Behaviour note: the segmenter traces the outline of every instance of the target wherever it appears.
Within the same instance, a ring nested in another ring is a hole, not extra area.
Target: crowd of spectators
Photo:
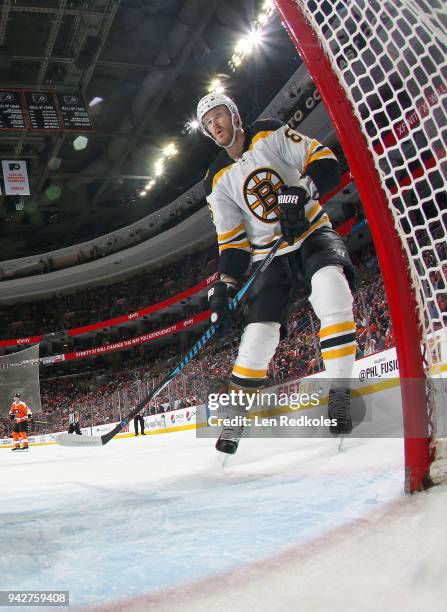
[[[101,423],[118,421],[156,385],[178,362],[180,350],[178,344],[157,348],[145,347],[140,351],[135,350],[124,354],[119,362],[103,371],[42,381],[41,388],[42,405],[47,423],[38,428],[41,433],[65,429],[69,408],[78,410],[82,416],[82,426],[93,426]],[[357,358],[394,346],[393,332],[384,288],[373,247],[369,246],[353,257],[358,273],[358,281],[354,304],[354,315],[356,324]],[[165,412],[205,401],[211,382],[227,380],[237,354],[239,333],[232,338],[213,343],[199,354],[157,399],[148,404],[144,414]],[[300,296],[294,306],[289,321],[289,334],[280,343],[271,364],[268,383],[273,384],[319,372],[323,367],[318,340],[318,322],[308,302]],[[149,294],[144,294],[143,287],[146,277],[140,276],[141,292],[138,296],[130,295],[130,283],[136,279],[103,289],[115,291],[115,295],[126,295],[138,310],[144,300],[164,299],[167,290],[170,295],[199,281],[213,252],[203,252],[199,276],[187,273],[183,279],[177,270],[165,269],[161,281],[153,283]],[[445,290],[445,278],[440,277],[435,286]],[[6,432],[9,424],[0,421],[0,435]],[[110,310],[102,314],[110,318]],[[130,303],[126,301],[127,312]]]
[[[118,364],[105,372],[41,381],[41,400],[47,423],[39,428],[40,432],[60,430],[65,428],[69,408],[78,410],[82,416],[82,425],[87,426],[119,420],[137,403],[169,372],[179,359],[178,348],[172,345],[151,351],[150,356],[138,353],[127,355],[125,364]],[[211,381],[228,379],[237,353],[239,337],[236,333],[234,337],[212,344],[193,360],[163,393],[146,407],[146,414],[170,411],[204,401]],[[290,317],[288,336],[279,344],[269,371],[269,384],[279,383],[320,371],[323,367],[317,338],[318,322],[306,300],[300,299]],[[355,296],[354,311],[357,329],[358,356],[366,355],[393,345],[393,338],[384,289],[372,253],[368,257],[363,256],[361,261],[369,272],[375,271],[373,278],[365,276]]]
[[[205,251],[186,257],[179,261],[150,271],[144,271],[127,280],[104,286],[92,286],[67,294],[57,294],[50,299],[0,306],[0,337],[5,339],[26,337],[70,329],[131,313],[145,306],[153,304],[190,287],[215,270],[216,247],[213,246]]]

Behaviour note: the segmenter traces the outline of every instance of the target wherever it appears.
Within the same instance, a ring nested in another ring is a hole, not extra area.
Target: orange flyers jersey
[[[24,402],[19,402],[17,403],[13,402],[11,406],[9,414],[15,414],[15,422],[18,423],[28,420],[28,415],[30,411],[28,409]]]

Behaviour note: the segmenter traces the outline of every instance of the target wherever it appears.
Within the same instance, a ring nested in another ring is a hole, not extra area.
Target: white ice
[[[34,447],[26,454],[0,449],[2,496],[1,519],[0,589],[57,589],[70,590],[71,608],[97,606],[102,610],[219,611],[223,610],[356,612],[369,611],[439,611],[447,609],[447,488],[440,487],[410,497],[403,494],[403,445],[401,440],[346,439],[343,452],[337,452],[337,440],[243,440],[238,453],[222,467],[222,456],[216,453],[211,439],[197,439],[192,431],[117,440],[99,448]]]

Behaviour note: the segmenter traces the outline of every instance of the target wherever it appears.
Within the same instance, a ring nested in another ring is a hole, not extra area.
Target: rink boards
[[[356,427],[356,435],[360,437],[378,436],[397,437],[402,436],[401,405],[399,383],[399,370],[395,347],[361,358],[355,362],[352,382],[354,419],[356,414],[363,414],[362,423]],[[317,407],[311,407],[307,404],[290,407],[284,403],[277,407],[257,405],[251,412],[252,417],[272,417],[273,425],[277,416],[282,414],[296,416],[306,414],[314,418],[326,415],[328,389],[325,372],[290,381],[265,389],[264,393],[293,396],[302,393],[319,392],[319,401]],[[208,427],[207,419],[212,413],[202,405],[144,417],[146,435],[156,435],[196,429],[200,430]],[[432,368],[433,380],[438,381],[446,377],[447,367],[447,337],[445,331],[441,331],[431,336]],[[326,437],[322,428],[302,429],[278,427],[273,426],[271,433],[274,437]],[[435,382],[438,399],[438,424],[442,427],[444,437],[447,432],[445,387]],[[112,430],[118,423],[114,422],[93,427],[82,427],[82,435],[101,435]],[[30,445],[48,445],[55,444],[55,437],[59,431],[51,434],[29,436]],[[131,421],[116,438],[134,437],[133,424]],[[1,438],[0,448],[12,448],[12,438]],[[202,433],[204,437],[213,437],[213,434]]]

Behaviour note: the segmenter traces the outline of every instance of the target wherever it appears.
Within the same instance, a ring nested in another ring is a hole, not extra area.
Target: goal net
[[[7,418],[13,399],[14,394],[19,393],[21,398],[35,415],[42,412],[40,395],[39,372],[39,344],[18,352],[0,357],[0,417]]]
[[[446,182],[447,164],[447,4],[442,0],[275,0],[286,28],[318,88],[339,137],[366,213],[384,278],[396,341],[401,383],[405,445],[406,491],[414,491],[431,483],[433,474],[438,476],[444,446],[439,407],[446,399],[439,397],[441,386],[433,385],[433,349],[443,354],[437,367],[441,376],[446,363],[447,291],[446,287],[447,253],[446,240],[447,208]]]

